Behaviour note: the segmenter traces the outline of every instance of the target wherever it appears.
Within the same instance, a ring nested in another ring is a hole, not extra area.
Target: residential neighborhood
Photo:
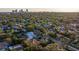
[[[18,11],[17,12],[17,8],[16,10],[12,10],[12,12],[0,12],[0,51],[78,51],[79,49],[79,13],[74,13],[72,12],[73,13],[57,12],[29,12],[29,11],[27,8],[26,11],[23,11],[22,9]]]

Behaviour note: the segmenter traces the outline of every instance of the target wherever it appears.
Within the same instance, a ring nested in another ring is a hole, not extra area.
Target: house
[[[10,46],[9,45],[9,50],[12,50],[19,51],[23,49],[23,46],[19,44],[18,45]]]
[[[27,32],[26,35],[28,38],[28,40],[30,40],[36,37],[36,35],[32,32]]]
[[[33,46],[34,45],[39,45],[41,43],[35,39],[32,41]]]
[[[4,51],[8,48],[9,44],[5,42],[0,42],[0,51]]]

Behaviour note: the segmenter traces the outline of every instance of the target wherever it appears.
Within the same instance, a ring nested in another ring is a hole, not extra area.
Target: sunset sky
[[[12,10],[19,9],[17,10],[24,9],[22,10],[28,9],[29,11],[36,12],[43,11],[56,12],[79,12],[79,9],[71,8],[0,8],[0,12],[11,12]]]

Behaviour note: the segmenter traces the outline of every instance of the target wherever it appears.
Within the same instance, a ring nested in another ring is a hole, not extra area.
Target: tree
[[[38,51],[42,50],[42,46],[39,45],[34,43],[37,41],[33,42],[29,40],[24,40],[23,43],[25,52],[26,51]]]
[[[56,38],[57,36],[57,34],[53,32],[50,32],[47,34],[53,38]]]
[[[0,29],[0,33],[2,33],[3,32],[1,28]]]
[[[45,47],[45,50],[52,51],[60,51],[64,50],[63,47],[62,47],[57,43],[54,43],[50,44]]]
[[[40,27],[39,30],[43,33],[47,33],[47,29],[43,27]]]
[[[36,26],[35,24],[29,24],[27,27],[28,32],[29,31],[33,31]]]
[[[7,41],[5,42],[12,43],[12,41],[11,37],[8,37],[3,40]]]

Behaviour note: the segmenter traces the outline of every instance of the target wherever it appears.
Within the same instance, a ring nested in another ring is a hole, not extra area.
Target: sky
[[[23,10],[27,9],[32,12],[37,12],[42,11],[40,12],[44,11],[55,12],[79,12],[79,8],[0,8],[0,12],[11,12],[13,10],[17,9],[18,10],[23,9]]]

